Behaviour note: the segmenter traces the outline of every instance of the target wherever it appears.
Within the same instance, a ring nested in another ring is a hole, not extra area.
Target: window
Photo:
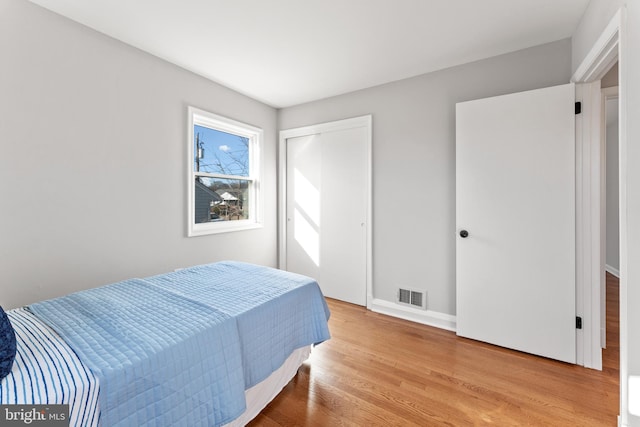
[[[259,167],[260,163],[259,151],[262,137],[261,129],[194,108],[189,106],[189,132],[188,139],[189,182],[188,236],[194,236],[260,227]]]

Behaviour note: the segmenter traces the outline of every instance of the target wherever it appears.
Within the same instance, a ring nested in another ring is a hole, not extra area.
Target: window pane
[[[220,174],[242,176],[249,176],[249,139],[238,135],[231,134],[194,124],[194,172],[216,173]]]
[[[248,218],[249,208],[249,199],[248,194],[251,182],[247,180],[241,180],[225,179],[202,177],[195,177],[195,223],[241,220]]]

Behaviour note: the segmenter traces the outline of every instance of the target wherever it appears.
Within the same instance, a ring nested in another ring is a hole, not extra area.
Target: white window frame
[[[189,237],[260,228],[262,224],[261,216],[263,203],[260,187],[261,179],[261,155],[260,150],[263,138],[263,130],[259,128],[193,107],[188,106],[187,167],[188,174],[187,181],[188,206],[187,213],[188,232]],[[249,203],[248,219],[240,220],[200,223],[195,223],[195,180],[196,172],[194,168],[194,125],[198,125],[247,138],[249,142],[249,162],[250,168],[248,177],[206,173],[198,172],[198,175],[216,178],[228,178],[246,180],[250,181],[249,188]]]

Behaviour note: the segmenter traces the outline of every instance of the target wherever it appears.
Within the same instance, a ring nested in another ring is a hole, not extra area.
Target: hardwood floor
[[[457,337],[454,333],[369,312],[364,308],[329,299],[332,315],[330,321],[332,339],[315,348],[311,358],[299,370],[297,375],[249,426],[453,426],[476,425],[515,426],[616,426],[619,409],[619,382],[618,283],[616,278],[607,274],[607,348],[603,354],[603,371],[596,371]]]

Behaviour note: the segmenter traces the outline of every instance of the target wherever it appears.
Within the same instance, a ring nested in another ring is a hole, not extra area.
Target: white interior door
[[[360,126],[352,128],[329,131],[286,139],[286,270],[316,278],[325,296],[360,305],[366,305],[367,245],[367,212],[368,194],[367,190],[368,128]]]
[[[457,335],[572,363],[576,362],[575,280],[575,139],[574,84],[460,103],[456,107],[456,219],[458,236],[456,249],[457,299]],[[465,239],[463,230],[469,233]]]

